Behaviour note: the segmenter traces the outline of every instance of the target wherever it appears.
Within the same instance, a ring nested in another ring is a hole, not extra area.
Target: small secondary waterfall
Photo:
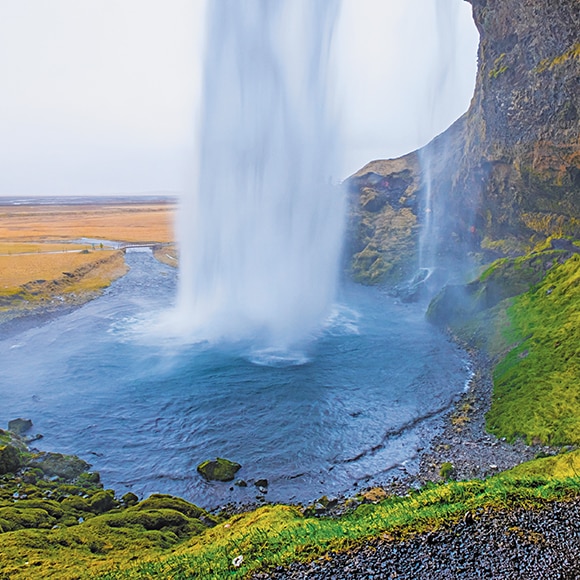
[[[430,102],[430,108],[421,122],[430,134],[444,104],[445,95],[454,90],[455,85],[463,80],[455,78],[454,64],[458,47],[458,36],[457,23],[460,5],[443,0],[436,0],[434,8],[438,43],[437,49],[432,56],[432,72]],[[433,147],[428,145],[419,151],[419,160],[421,168],[424,194],[422,224],[419,242],[419,253],[418,257],[419,277],[424,278],[432,273],[433,269],[439,266],[439,248],[442,238],[446,235],[447,201],[443,192],[436,189],[434,182]]]
[[[202,98],[197,177],[189,196],[182,205],[179,225],[180,279],[177,311],[185,332],[201,339],[249,340],[259,348],[289,348],[316,331],[327,317],[334,296],[343,233],[344,203],[342,192],[330,183],[340,139],[335,117],[327,98],[332,82],[329,65],[332,35],[339,11],[339,1],[285,0],[212,0],[208,4],[208,25]]]

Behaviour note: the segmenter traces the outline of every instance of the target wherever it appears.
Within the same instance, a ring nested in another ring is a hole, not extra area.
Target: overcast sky
[[[202,52],[203,0],[0,0],[0,195],[130,193],[183,190]],[[471,19],[470,5],[462,0],[344,0],[335,43],[338,76],[337,91],[344,126],[343,163],[336,178],[344,178],[372,159],[395,157],[415,149],[446,128],[467,109],[473,90],[476,63],[477,33]]]

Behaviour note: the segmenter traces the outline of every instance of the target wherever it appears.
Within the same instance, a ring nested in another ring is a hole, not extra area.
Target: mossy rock
[[[77,512],[88,512],[92,511],[91,505],[88,500],[82,497],[76,496],[78,495],[73,495],[62,500],[61,505],[64,510],[69,511],[73,510]]]
[[[71,482],[90,469],[90,464],[83,460],[75,456],[64,455],[59,453],[49,453],[39,454],[29,462],[29,466],[35,468],[39,468],[48,476],[54,476],[61,477]]]
[[[112,528],[140,528],[149,531],[169,531],[174,533],[177,537],[181,537],[198,534],[205,530],[206,526],[202,522],[196,518],[190,518],[178,511],[171,509],[147,510],[141,510],[134,508],[128,508],[119,512],[102,515],[94,518],[90,520],[90,525],[105,525]]]
[[[203,509],[180,498],[163,494],[154,494],[142,501],[134,507],[137,510],[148,510],[171,509],[179,512],[190,518],[198,518],[207,513]]]
[[[126,507],[131,507],[135,505],[139,502],[139,499],[137,495],[131,492],[127,492],[122,496],[121,500],[122,504]]]
[[[115,498],[113,490],[102,490],[97,492],[90,498],[89,503],[90,511],[96,514],[103,514],[119,506]]]
[[[11,445],[2,445],[0,448],[0,476],[9,473],[16,473],[22,464],[21,454],[17,448]]]
[[[207,460],[198,465],[197,470],[207,481],[220,481],[227,482],[233,480],[237,472],[241,467],[241,465],[226,459],[217,457],[216,460]]]
[[[479,278],[465,285],[446,285],[431,302],[427,311],[426,316],[429,321],[439,326],[454,326],[465,322],[484,310],[492,308],[503,300],[525,293],[542,280],[553,267],[566,262],[574,253],[568,251],[551,250],[534,253],[513,259],[503,258],[492,263]]]
[[[12,531],[27,528],[50,528],[55,524],[56,519],[50,515],[46,510],[38,508],[3,507],[0,510],[0,522],[4,531]]]

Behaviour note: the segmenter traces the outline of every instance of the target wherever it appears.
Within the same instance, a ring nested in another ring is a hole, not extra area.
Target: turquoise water
[[[78,454],[100,471],[104,484],[120,493],[130,490],[141,496],[156,492],[177,494],[208,508],[232,501],[252,501],[258,492],[251,482],[262,477],[269,480],[267,499],[278,501],[309,501],[323,494],[334,495],[416,468],[417,450],[425,446],[442,414],[463,389],[469,373],[465,354],[425,322],[421,306],[398,304],[375,289],[352,286],[344,288],[325,329],[306,347],[290,354],[254,352],[249,344],[182,344],[147,333],[147,323],[171,305],[176,289],[176,272],[145,253],[127,253],[130,272],[97,299],[72,312],[0,340],[0,423],[19,416],[33,419],[33,431],[45,435],[36,445],[39,449]],[[238,476],[251,484],[246,488],[204,481],[196,472],[197,463],[219,455],[243,464]]]

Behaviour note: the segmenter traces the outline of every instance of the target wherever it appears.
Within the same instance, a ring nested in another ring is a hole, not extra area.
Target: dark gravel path
[[[408,580],[473,579],[512,579],[547,580],[558,579],[573,580],[580,579],[580,498],[570,502],[553,503],[538,511],[519,509],[513,511],[482,515],[474,520],[461,522],[440,531],[422,534],[405,541],[392,541],[376,540],[356,550],[339,554],[330,554],[309,564],[293,564],[285,569],[279,569],[269,574],[258,575],[253,578],[334,580],[343,579],[369,580],[388,579]]]

